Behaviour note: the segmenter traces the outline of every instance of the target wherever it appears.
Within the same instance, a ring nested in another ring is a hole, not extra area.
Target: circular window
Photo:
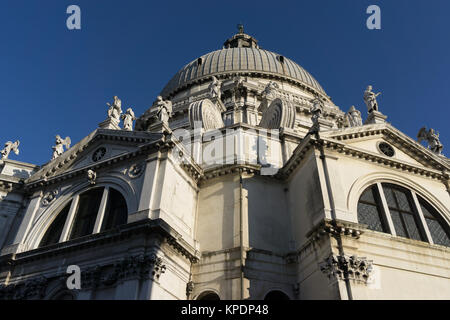
[[[93,161],[96,162],[100,160],[105,156],[106,152],[106,148],[104,147],[100,147],[93,153],[92,158]]]
[[[378,148],[380,152],[389,157],[393,157],[395,153],[395,152],[392,146],[384,142],[380,142],[378,145]]]

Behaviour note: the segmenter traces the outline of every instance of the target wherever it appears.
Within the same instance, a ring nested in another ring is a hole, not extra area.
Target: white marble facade
[[[202,56],[183,67],[164,88],[152,107],[137,119],[133,130],[134,112],[121,116],[120,99],[116,96],[106,119],[98,128],[42,167],[4,158],[0,163],[0,299],[352,299],[450,299],[450,162],[442,153],[429,150],[385,121],[389,111],[376,102],[363,125],[360,112],[353,107],[348,114],[336,106],[317,81],[304,69],[286,57],[259,48],[257,41],[249,35],[239,33],[225,42],[224,48]],[[81,270],[81,290],[68,290],[65,283],[68,265],[78,265]],[[120,119],[127,122],[121,130]]]

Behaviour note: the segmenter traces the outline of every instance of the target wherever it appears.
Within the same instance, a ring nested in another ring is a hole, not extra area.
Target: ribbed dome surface
[[[239,47],[235,47],[214,51],[204,55],[183,67],[169,82],[162,91],[161,95],[165,97],[173,93],[178,89],[194,81],[213,76],[230,73],[245,74],[260,73],[288,79],[300,83],[325,94],[321,86],[309,73],[300,66],[291,60],[269,51],[257,48]]]

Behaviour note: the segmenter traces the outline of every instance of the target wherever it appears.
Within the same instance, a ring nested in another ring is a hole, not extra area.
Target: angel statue
[[[221,98],[221,82],[214,76],[212,76],[212,82],[209,86],[209,93],[211,98],[217,98],[219,101]]]
[[[135,114],[131,108],[128,108],[125,114],[122,114],[121,118],[123,121],[123,130],[130,131],[134,130],[133,129],[133,121],[136,120]]]
[[[351,107],[345,116],[347,118],[347,122],[350,127],[362,126],[362,120],[360,111],[358,110],[353,106],[351,106]]]
[[[377,96],[378,96],[382,93],[381,92],[374,94],[376,93],[372,92],[372,87],[370,84],[366,89],[363,96],[364,100],[365,103],[368,109],[368,113],[370,113],[373,111],[378,111],[378,104],[376,100]]]
[[[13,151],[17,156],[19,153],[19,149],[18,149],[20,142],[19,140],[18,140],[14,142],[8,141],[5,144],[5,148],[0,151],[2,161],[3,160],[8,159],[8,157],[11,151]]]
[[[426,141],[428,144],[428,148],[433,152],[437,154],[441,154],[443,147],[439,139],[439,133],[434,131],[435,130],[431,128],[427,131],[427,127],[422,127],[419,131],[417,137],[419,143],[423,142],[421,141]]]
[[[158,96],[156,102],[155,100],[155,105],[157,109],[157,113],[156,114],[159,120],[164,123],[167,124],[169,119],[172,115],[172,102],[169,100],[163,100],[162,96]]]
[[[55,146],[52,146],[53,151],[52,160],[55,159],[61,155],[64,151],[64,147],[65,145],[66,149],[70,148],[71,141],[70,137],[65,137],[67,138],[63,139],[58,135],[56,135]]]
[[[106,104],[109,106],[108,113],[108,117],[115,120],[118,124],[120,121],[120,116],[122,112],[121,105],[121,100],[116,96],[113,97],[114,101],[112,105],[109,103]]]

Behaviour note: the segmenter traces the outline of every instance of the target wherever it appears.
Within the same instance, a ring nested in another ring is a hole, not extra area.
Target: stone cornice
[[[186,242],[181,235],[162,219],[146,219],[119,226],[107,231],[47,246],[35,249],[14,254],[5,255],[0,257],[0,270],[3,269],[42,259],[66,254],[72,252],[83,250],[87,248],[93,248],[108,243],[119,242],[125,239],[133,237],[140,233],[159,235],[172,247],[178,252],[189,260],[194,263],[198,261],[200,257],[199,252]]]

